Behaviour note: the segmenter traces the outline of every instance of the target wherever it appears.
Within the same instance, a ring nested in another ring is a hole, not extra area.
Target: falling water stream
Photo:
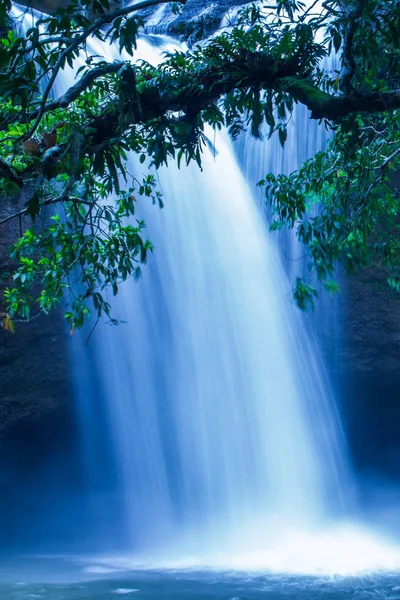
[[[216,147],[203,153],[203,172],[195,165],[178,169],[174,163],[156,172],[165,207],[161,210],[142,198],[138,215],[146,221],[147,235],[156,248],[138,284],[128,280],[112,300],[113,316],[125,322],[116,327],[99,324],[87,348],[78,336],[74,341],[73,359],[84,365],[85,375],[76,382],[77,409],[82,431],[82,450],[87,467],[87,497],[92,506],[104,502],[103,518],[117,531],[122,557],[114,555],[103,538],[100,549],[107,556],[90,559],[97,565],[120,569],[136,566],[155,568],[261,569],[280,572],[337,572],[399,566],[398,555],[389,544],[382,544],[349,521],[354,519],[353,483],[346,444],[330,385],[299,311],[292,304],[288,279],[276,241],[268,232],[265,219],[242,170],[227,134],[207,132]],[[140,40],[137,56],[156,64],[163,51],[176,43],[161,37]],[[312,133],[305,112],[296,111],[291,143],[300,148]],[[117,49],[93,40],[89,50],[110,60],[120,58]],[[74,73],[65,71],[57,85],[57,94],[73,82]],[[285,169],[293,158],[291,145],[280,158]],[[98,472],[110,487],[100,500]],[[132,155],[129,169],[139,175],[144,169]],[[259,143],[267,155],[271,146]]]
[[[322,522],[328,509],[341,509],[348,490],[348,475],[342,435],[330,389],[319,373],[317,360],[304,332],[301,316],[290,304],[290,287],[273,241],[269,236],[225,134],[215,136],[215,153],[204,151],[202,173],[196,165],[179,170],[173,164],[157,173],[166,208],[160,210],[142,201],[140,209],[155,251],[139,285],[128,281],[113,303],[114,314],[126,323],[115,329],[104,325],[94,334],[95,357],[87,382],[78,384],[82,404],[94,393],[89,380],[94,377],[107,403],[108,419],[125,507],[126,523],[133,550],[151,557],[207,557],[216,553],[249,550],[263,543],[268,531],[285,527],[308,528]],[[139,53],[148,61],[158,60],[159,52],[143,39]],[[132,171],[141,168],[133,162]]]

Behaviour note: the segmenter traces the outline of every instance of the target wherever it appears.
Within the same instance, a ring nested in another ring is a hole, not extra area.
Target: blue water
[[[156,250],[139,286],[128,280],[113,301],[114,316],[126,322],[117,329],[100,323],[89,351],[77,335],[73,355],[86,377],[76,379],[77,410],[82,433],[82,453],[85,464],[88,513],[94,521],[89,537],[104,548],[115,548],[116,530],[124,529],[117,544],[135,557],[135,562],[107,569],[104,563],[90,567],[80,562],[43,560],[12,561],[0,571],[0,591],[3,598],[96,599],[119,597],[244,599],[285,596],[291,598],[396,597],[400,575],[345,579],[343,574],[381,568],[400,571],[400,548],[365,532],[356,518],[352,473],[347,446],[329,380],[302,316],[290,303],[290,285],[275,240],[271,237],[227,135],[206,132],[214,141],[215,152],[204,151],[202,174],[196,166],[178,171],[174,164],[156,174],[165,203],[163,211],[142,200],[139,207]],[[121,58],[118,49],[93,39],[87,49],[95,56],[105,56],[108,60]],[[140,40],[141,56],[156,64],[160,59],[160,48],[154,48],[148,40]],[[265,575],[266,573],[342,573],[341,578]],[[57,82],[57,94],[75,82],[75,72],[66,70]],[[75,524],[75,546],[87,547],[83,530]],[[59,522],[65,521],[63,498],[56,503]],[[138,562],[165,570],[131,570]],[[131,155],[128,162],[133,173],[143,169]],[[295,147],[305,151],[301,129]],[[194,570],[194,566],[211,565],[214,571]],[[257,569],[263,576],[245,575],[247,569]],[[227,569],[241,569],[241,575],[227,574]],[[274,147],[268,145],[268,154],[275,157]],[[307,114],[301,117],[307,128]]]
[[[288,600],[307,599],[321,599],[332,600],[350,598],[354,600],[363,599],[400,599],[400,574],[372,574],[354,577],[336,577],[296,576],[269,574],[257,575],[253,574],[203,571],[135,571],[109,574],[101,573],[86,573],[82,565],[64,560],[46,560],[20,561],[18,566],[3,567],[0,571],[0,598],[7,600],[41,599],[46,600],[111,600],[121,598],[140,600],[246,600],[277,599],[284,598]]]

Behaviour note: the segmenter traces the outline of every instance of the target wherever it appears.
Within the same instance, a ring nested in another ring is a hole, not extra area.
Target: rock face
[[[67,410],[69,403],[69,379],[67,350],[68,336],[60,313],[56,312],[47,317],[34,315],[30,323],[16,323],[16,329],[14,334],[0,328],[0,378],[1,384],[0,407],[0,439],[14,428],[38,421],[55,412]],[[13,265],[9,255],[9,250],[19,233],[20,224],[17,217],[2,226],[0,245],[0,291],[12,286],[11,274],[13,270]],[[0,220],[17,212],[24,202],[23,198],[18,201],[10,199],[7,203],[3,199],[0,211]],[[0,312],[4,312],[4,307],[0,306]],[[21,222],[22,229],[25,224]]]
[[[173,36],[182,36],[193,41],[204,37],[219,28],[223,17],[230,9],[252,3],[247,0],[216,0],[209,2],[202,0],[188,0],[185,4],[181,5],[178,12],[173,9],[172,4],[164,4],[149,8],[141,12],[147,24],[146,31],[153,33],[167,33]],[[52,15],[62,3],[58,0],[33,0],[31,4],[35,9]],[[25,5],[28,1],[22,0],[20,4]],[[115,3],[114,6],[120,6],[122,3]]]
[[[213,2],[206,2],[203,0],[188,0],[186,4],[182,6],[178,14],[175,14],[171,5],[163,5],[157,8],[152,8],[142,12],[146,19],[146,31],[150,33],[168,34],[172,36],[178,37],[182,36],[188,43],[193,43],[200,39],[203,39],[222,26],[230,24],[236,13],[235,9],[251,3],[246,0],[216,0]]]
[[[65,469],[78,472],[78,463],[59,458],[56,463],[55,457],[74,457],[73,448],[76,428],[74,422],[72,396],[70,389],[71,375],[69,370],[68,347],[70,340],[60,311],[47,316],[34,316],[30,323],[17,323],[14,335],[0,328],[0,471],[2,484],[0,498],[0,547],[4,544],[8,549],[26,530],[22,519],[30,514],[50,514],[52,489],[48,484],[50,471],[53,490],[59,489],[67,479]],[[14,268],[8,252],[19,233],[19,219],[13,219],[1,227],[0,250],[0,293],[7,286],[12,286],[11,272]],[[2,201],[0,209],[0,221],[18,211],[25,201],[22,197],[19,201]],[[40,489],[49,490],[48,501],[49,505],[45,506],[46,499],[37,494]],[[6,308],[0,302],[0,313]]]
[[[337,353],[336,367],[334,375],[338,385],[338,395],[347,428],[351,452],[357,471],[368,479],[385,478],[394,479],[397,483],[400,478],[400,446],[399,442],[400,420],[400,294],[388,287],[385,269],[376,268],[363,270],[355,276],[343,278],[343,296],[341,300],[339,334],[336,341]]]
[[[400,373],[400,294],[389,287],[387,283],[387,275],[384,269],[365,269],[354,277],[349,277],[345,280],[344,319],[345,330],[343,334],[343,363],[352,371],[360,373],[372,372],[387,373]]]
[[[42,316],[28,324],[17,324],[16,333],[12,335],[1,330],[0,363],[1,397],[0,402],[0,438],[12,429],[23,424],[38,422],[56,411],[64,411],[68,409],[70,396],[69,385],[68,360],[61,316],[56,313],[47,318]]]

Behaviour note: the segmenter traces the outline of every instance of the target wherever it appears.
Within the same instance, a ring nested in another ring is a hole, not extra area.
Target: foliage
[[[41,15],[24,34],[12,20],[10,0],[1,0],[0,21],[5,32],[0,41],[0,193],[3,198],[15,197],[16,211],[0,220],[2,228],[16,222],[18,231],[10,256],[15,266],[12,285],[4,291],[4,328],[13,330],[13,319],[28,320],[39,311],[47,313],[64,297],[69,299],[66,317],[72,329],[81,326],[90,313],[112,319],[104,291],[109,286],[115,295],[121,282],[130,277],[138,278],[152,248],[144,233],[145,224],[135,218],[135,202],[142,197],[162,206],[162,200],[155,183],[154,170],[171,160],[201,163],[205,126],[226,127],[234,138],[247,128],[258,138],[265,129],[285,144],[288,124],[295,105],[301,102],[334,133],[329,147],[289,176],[266,176],[262,182],[274,214],[272,229],[293,228],[306,249],[311,270],[331,293],[339,288],[332,278],[338,260],[350,271],[379,262],[388,269],[390,285],[400,291],[400,251],[398,239],[398,195],[391,175],[400,167],[400,83],[400,4],[395,0],[331,0],[319,1],[279,0],[246,6],[234,27],[185,52],[177,51],[167,56],[157,67],[134,59],[137,35],[144,24],[138,10],[167,0],[146,0],[130,7],[111,9],[108,0],[72,0],[52,16]],[[312,304],[317,292],[311,281],[296,280],[294,299],[303,310]],[[118,45],[121,57],[111,62],[96,54],[92,39]],[[60,71],[74,69],[76,77],[71,87],[58,96],[55,90]],[[324,68],[324,58],[334,51],[340,53],[340,68],[333,73]],[[126,157],[130,151],[138,156],[136,172],[131,174]]]
[[[400,257],[398,192],[392,178],[400,168],[400,114],[396,112],[373,120],[359,116],[343,122],[336,132],[325,152],[321,152],[302,166],[300,170],[288,176],[267,175],[259,184],[265,187],[267,198],[273,208],[274,217],[272,229],[285,225],[296,230],[297,236],[307,249],[310,260],[310,269],[329,291],[335,291],[330,280],[334,273],[336,264],[341,263],[348,272],[353,273],[365,266],[376,264],[386,267],[389,274],[388,283],[395,288],[400,281]]]

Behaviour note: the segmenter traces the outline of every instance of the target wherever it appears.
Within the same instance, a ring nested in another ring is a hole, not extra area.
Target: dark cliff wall
[[[355,276],[346,278],[344,293],[344,325],[342,349],[342,369],[363,373],[376,371],[383,374],[396,373],[400,374],[400,294],[388,286],[387,281],[388,276],[384,269],[377,268],[363,270]]]
[[[337,357],[334,375],[338,384],[338,393],[349,435],[349,439],[356,468],[360,472],[364,473],[366,478],[388,477],[400,481],[400,295],[387,285],[387,275],[384,269],[377,268],[364,270],[355,276],[344,278],[340,312],[341,328],[336,344]]]
[[[55,505],[54,497],[68,479],[70,488],[79,475],[79,465],[76,454],[76,428],[71,399],[71,374],[69,369],[68,350],[71,341],[60,313],[56,311],[47,317],[34,315],[30,323],[16,322],[15,334],[0,328],[0,546],[17,543],[19,536],[24,537],[27,529],[24,519],[30,515],[33,522],[38,515],[43,515],[40,527],[50,520],[51,511]],[[11,274],[14,266],[8,252],[20,231],[19,219],[14,219],[1,227],[0,250],[0,293],[7,286],[12,286]],[[18,200],[1,201],[0,220],[18,211],[25,201],[22,197]],[[0,298],[0,312],[4,313],[4,307]],[[32,537],[36,533],[31,529]]]
[[[0,439],[13,428],[42,419],[44,415],[67,409],[70,397],[67,349],[68,337],[61,314],[56,311],[47,317],[34,315],[30,323],[16,323],[15,334],[0,328],[0,380],[1,384],[0,405]],[[0,244],[0,292],[7,286],[12,288],[13,283],[11,278],[13,264],[8,251],[19,234],[20,224],[17,218],[2,226]],[[2,201],[0,212],[0,220],[16,212],[23,203],[23,199],[17,200]],[[4,306],[0,306],[0,312],[4,312]],[[26,225],[22,221],[21,229]]]

